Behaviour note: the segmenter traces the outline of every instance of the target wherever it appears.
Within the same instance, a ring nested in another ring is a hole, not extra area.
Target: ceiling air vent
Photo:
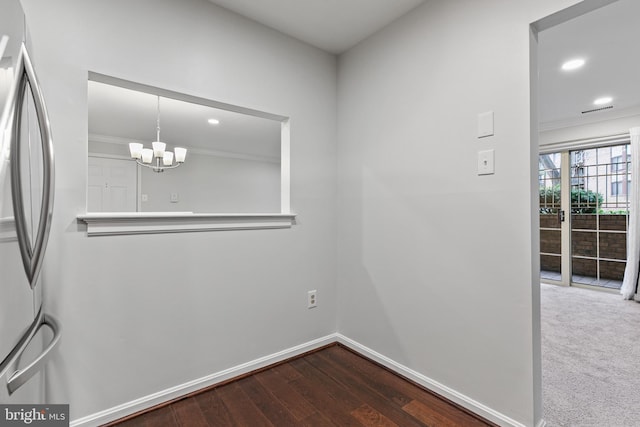
[[[613,105],[603,107],[594,109],[583,111],[582,110],[582,114],[584,114],[596,112],[604,110],[611,109],[613,108]]]

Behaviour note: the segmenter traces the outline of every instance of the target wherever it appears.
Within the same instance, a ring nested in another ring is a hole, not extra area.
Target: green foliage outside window
[[[571,188],[571,214],[578,214],[609,213],[599,209],[603,202],[603,198],[602,194],[589,190],[578,188]],[[550,187],[541,187],[539,193],[540,209],[540,213],[545,214],[550,214],[555,213],[554,210],[560,209],[560,185]]]

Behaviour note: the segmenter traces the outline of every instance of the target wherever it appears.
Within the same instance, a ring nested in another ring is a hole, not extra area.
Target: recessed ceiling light
[[[594,100],[593,104],[596,105],[602,105],[611,103],[613,99],[612,97],[602,97],[595,100]]]
[[[580,58],[576,58],[568,61],[564,63],[563,64],[561,68],[565,71],[570,71],[575,70],[581,67],[585,64],[585,60]]]
[[[220,123],[219,120],[212,118],[210,119],[208,119],[208,123],[212,125],[216,125]]]

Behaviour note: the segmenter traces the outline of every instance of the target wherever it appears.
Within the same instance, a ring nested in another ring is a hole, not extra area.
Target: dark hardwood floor
[[[490,426],[494,425],[467,412],[339,345],[333,345],[242,378],[207,390],[134,417],[109,424],[109,426],[127,427],[142,426],[146,427],[169,426],[200,427],[219,426],[388,426],[410,427],[417,426]]]

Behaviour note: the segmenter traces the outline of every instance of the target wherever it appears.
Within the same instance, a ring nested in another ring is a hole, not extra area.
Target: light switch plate
[[[493,149],[489,150],[478,151],[478,175],[487,175],[495,173],[495,154]]]
[[[478,138],[488,137],[494,135],[494,115],[493,111],[488,111],[478,115]]]
[[[174,192],[170,193],[170,201],[171,203],[175,203],[179,202],[179,194],[177,192]]]

